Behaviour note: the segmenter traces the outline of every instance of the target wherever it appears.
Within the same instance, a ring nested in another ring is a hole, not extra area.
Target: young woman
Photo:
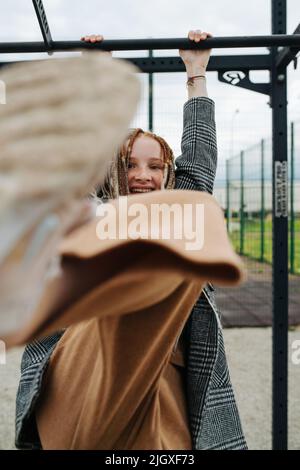
[[[142,304],[138,307],[127,306],[130,312],[139,311],[124,316],[125,307],[121,308],[123,315],[112,320],[106,318],[110,303],[105,304],[105,293],[99,294],[101,324],[88,322],[68,328],[27,346],[23,358],[21,379],[17,398],[16,447],[76,449],[247,449],[241,427],[225,356],[222,332],[212,284],[179,284],[174,272],[168,270],[157,283],[154,275],[151,296],[155,293],[155,301],[144,304],[149,292],[144,285],[142,293],[137,279],[134,285],[125,283],[131,303],[136,296]],[[182,140],[182,155],[176,159],[176,171],[172,151],[164,139],[154,134],[137,129],[132,130],[111,166],[104,185],[99,190],[99,196],[111,199],[126,195],[137,195],[145,201],[164,200],[166,193],[149,194],[164,189],[189,189],[191,201],[197,191],[212,194],[217,162],[217,152],[213,101],[206,94],[206,70],[210,54],[209,50],[181,50],[180,54],[186,67],[188,81],[188,100],[184,106],[184,126]],[[80,265],[80,279],[74,263],[66,269],[64,291],[68,291],[68,278],[73,292],[65,305],[71,305],[98,283],[93,277],[97,267],[81,247],[84,260]],[[86,228],[67,243],[64,253],[71,254],[89,240]],[[197,42],[208,38],[209,34],[198,30],[189,32],[189,38]],[[159,262],[164,273],[164,258],[152,259],[151,253],[143,257],[143,264]],[[95,309],[95,302],[89,303],[85,299],[78,314]],[[89,36],[82,39],[93,42],[102,40],[102,36]],[[174,289],[167,295],[165,282],[174,283]],[[134,260],[139,259],[139,253],[128,251],[127,256]],[[182,194],[174,190],[172,200],[180,199]],[[143,275],[143,271],[137,262],[135,272]],[[120,268],[124,260],[120,254],[118,261]],[[222,232],[221,225],[216,222],[216,229]],[[80,292],[74,298],[75,285]],[[160,288],[164,290],[164,296],[160,297]]]

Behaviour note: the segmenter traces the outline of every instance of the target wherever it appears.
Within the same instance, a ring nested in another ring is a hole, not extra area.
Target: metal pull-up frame
[[[64,51],[84,48],[111,51],[148,50],[194,49],[223,48],[269,47],[276,46],[287,46],[300,47],[300,36],[290,35],[254,36],[218,37],[212,38],[208,38],[200,43],[196,43],[186,38],[130,39],[104,40],[97,43],[90,43],[79,41],[52,41],[50,32],[47,26],[47,29],[42,29],[44,38],[44,42],[24,42],[16,43],[12,42],[2,43],[0,46],[0,52],[5,53],[15,52],[19,53],[32,52],[45,52]]]
[[[297,54],[300,49],[300,24],[292,35],[286,35],[286,0],[272,0],[272,36],[214,37],[197,44],[185,38],[107,40],[94,44],[77,41],[53,41],[42,0],[32,0],[43,37],[43,42],[7,43],[0,43],[0,53],[36,53],[45,52],[50,54],[57,51],[92,49],[121,51],[128,50],[149,50],[149,57],[137,58],[121,58],[134,63],[143,73],[149,73],[149,83],[152,83],[152,73],[185,71],[184,65],[180,57],[154,57],[152,51],[156,49],[181,49],[269,47],[269,54],[257,55],[241,55],[211,56],[207,71],[217,71],[219,81],[269,95],[272,112],[273,161],[272,165],[273,207],[272,228],[273,232],[272,293],[273,327],[273,449],[287,449],[288,423],[287,419],[288,349],[288,205],[287,138],[287,85],[286,81],[287,67],[292,60],[297,67]],[[270,83],[252,83],[249,76],[250,70],[270,70]],[[229,71],[236,71],[235,80]],[[3,61],[0,66],[7,65]],[[282,50],[277,49],[281,46]]]

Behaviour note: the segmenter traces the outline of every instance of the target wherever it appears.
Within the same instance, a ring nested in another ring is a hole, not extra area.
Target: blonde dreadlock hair
[[[97,189],[97,193],[100,198],[107,199],[112,199],[129,194],[128,179],[128,166],[134,142],[141,135],[150,137],[157,141],[160,145],[162,150],[164,166],[162,189],[173,189],[175,185],[175,175],[174,156],[172,150],[163,138],[151,132],[145,131],[140,128],[135,128],[130,130],[128,135],[111,164],[103,185]]]

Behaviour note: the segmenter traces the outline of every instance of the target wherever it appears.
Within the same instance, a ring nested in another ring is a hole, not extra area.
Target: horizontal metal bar
[[[139,50],[180,49],[196,49],[219,48],[267,47],[276,46],[292,46],[296,47],[300,46],[300,35],[272,35],[268,36],[253,36],[223,37],[209,38],[204,41],[197,43],[186,38],[169,38],[149,39],[107,40],[97,43],[88,43],[81,41],[53,41],[51,51],[59,51],[85,48],[86,49],[112,50],[116,51],[127,50]],[[48,51],[43,42],[7,42],[5,43],[0,43],[0,53],[23,53],[44,52]]]
[[[247,70],[270,70],[271,62],[270,55],[266,54],[264,55],[248,55],[218,56],[211,56],[207,69],[208,71],[212,71]],[[185,66],[181,58],[177,57],[147,57],[143,58],[119,58],[122,60],[126,60],[137,66],[142,72],[147,73],[181,72],[185,72]],[[0,62],[0,68],[16,62]]]
[[[247,70],[270,70],[271,66],[271,57],[266,53],[265,55],[245,55],[223,56],[211,56],[207,69],[209,71],[221,71],[238,70],[242,69]],[[185,71],[185,65],[180,57],[156,57],[148,58],[130,58],[124,59],[131,62],[139,68],[142,72],[147,73],[181,72]]]

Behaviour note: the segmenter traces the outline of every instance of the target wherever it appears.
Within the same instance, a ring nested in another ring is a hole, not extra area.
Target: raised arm
[[[183,132],[181,145],[182,155],[176,159],[176,178],[175,187],[178,189],[186,189],[204,191],[212,194],[216,171],[217,159],[216,130],[214,114],[214,102],[208,96],[206,86],[206,69],[209,61],[211,50],[206,48],[205,50],[179,50],[180,55],[185,65],[187,74],[187,78],[195,77],[188,86],[188,100],[184,105],[183,128]],[[190,30],[188,35],[189,39],[198,42],[212,36],[210,33]],[[82,41],[94,43],[100,42],[104,39],[102,35],[88,35],[81,38]]]
[[[212,194],[213,190],[217,164],[217,150],[215,116],[214,101],[208,97],[206,85],[206,72],[211,50],[206,48],[205,50],[180,50],[179,53],[185,65],[188,79],[192,77],[198,77],[191,80],[188,86],[188,101],[184,104],[183,117],[183,132],[181,144],[182,155],[176,159],[176,182],[175,187],[178,189],[186,189],[204,191]],[[190,31],[188,36],[190,40],[198,42],[212,36],[211,34],[197,31]]]

